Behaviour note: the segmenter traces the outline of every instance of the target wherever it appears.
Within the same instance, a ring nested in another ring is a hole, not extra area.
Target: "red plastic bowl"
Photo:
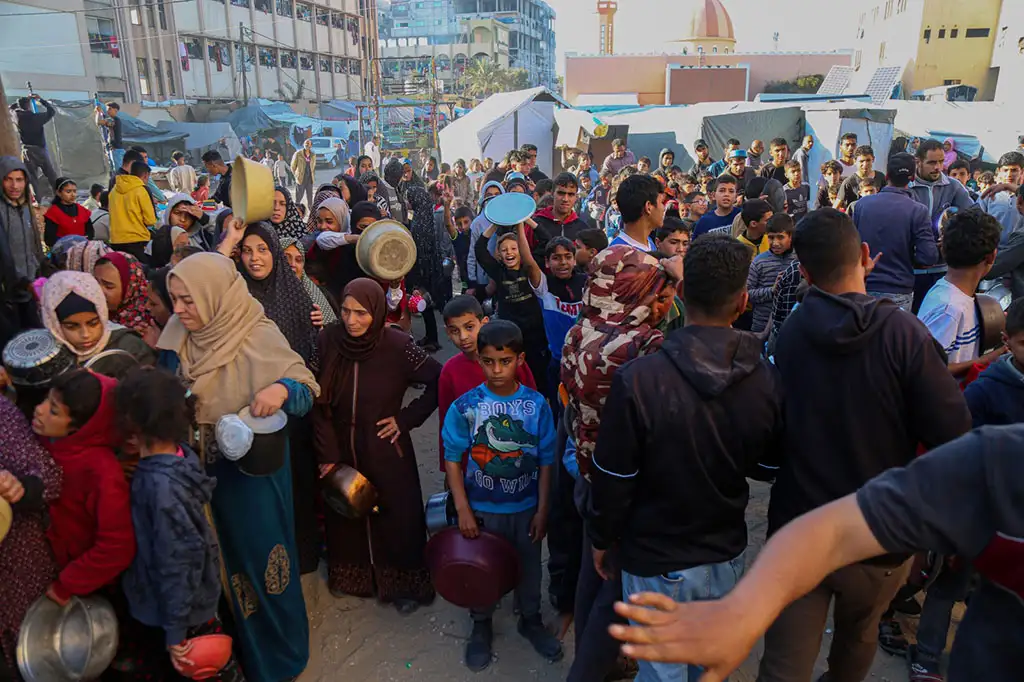
[[[427,543],[425,555],[435,589],[448,602],[464,608],[483,609],[497,603],[503,596],[516,587],[520,579],[520,568],[519,557],[512,544],[500,536],[481,529],[478,537],[474,539],[465,539],[457,526],[437,532]]]
[[[183,666],[181,672],[186,676],[195,680],[203,680],[216,676],[222,668],[227,665],[232,653],[232,639],[229,635],[217,634],[196,637],[189,640],[192,645],[192,650],[185,656],[192,662],[192,666]]]

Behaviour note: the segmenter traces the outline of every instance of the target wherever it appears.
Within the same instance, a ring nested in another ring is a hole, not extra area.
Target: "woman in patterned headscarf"
[[[112,251],[98,260],[92,272],[102,288],[108,304],[111,321],[131,329],[143,330],[153,323],[153,318],[148,309],[148,280],[142,266],[134,256],[116,251]]]
[[[324,201],[330,198],[337,198],[343,200],[341,190],[337,187],[328,183],[320,186],[317,191],[311,204],[307,220],[306,233],[313,233],[318,231],[317,218],[318,210]]]
[[[275,192],[271,221],[279,237],[283,240],[288,239],[294,242],[300,239],[307,234],[307,224],[301,217],[289,191],[281,186],[277,186]]]
[[[305,271],[305,255],[301,249],[301,245],[295,239],[281,238],[281,245],[284,256],[289,266],[300,282],[313,303],[320,308],[322,314],[324,327],[334,323],[338,321],[337,312],[337,305],[330,295],[307,275]]]
[[[112,251],[110,247],[102,241],[82,241],[74,244],[68,250],[64,269],[92,274],[98,261]]]

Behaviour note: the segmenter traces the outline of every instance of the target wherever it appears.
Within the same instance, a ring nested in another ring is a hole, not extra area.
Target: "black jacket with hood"
[[[943,350],[920,321],[890,301],[856,293],[834,295],[811,286],[802,303],[789,316],[779,334],[774,357],[785,387],[786,446],[784,459],[772,491],[768,517],[770,534],[800,515],[856,491],[870,479],[891,468],[905,466],[917,456],[919,444],[928,450],[956,438],[971,429],[971,416],[955,379],[949,372]]]
[[[658,169],[662,170],[667,175],[668,175],[672,166],[675,165],[675,152],[670,148],[663,148],[660,152],[658,158]],[[667,165],[664,164],[664,157],[667,153],[673,156],[673,161]]]
[[[585,515],[593,547],[604,550],[617,543],[621,546],[621,569],[645,577],[733,559],[747,547],[747,529],[744,517],[749,491],[747,477],[771,479],[783,433],[781,384],[774,369],[761,356],[761,344],[753,334],[729,328],[687,326],[670,334],[658,353],[627,362],[616,374],[603,414],[591,471],[591,492]]]

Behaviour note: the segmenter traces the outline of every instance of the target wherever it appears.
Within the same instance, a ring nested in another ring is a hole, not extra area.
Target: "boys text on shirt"
[[[485,383],[465,393],[452,404],[446,416],[443,431],[445,458],[447,462],[461,462],[468,452],[468,466],[465,472],[466,493],[472,510],[488,513],[511,514],[530,510],[538,504],[538,479],[539,467],[553,464],[556,432],[550,408],[541,393],[521,385],[511,396],[498,396],[488,389]]]
[[[945,350],[949,363],[958,363],[970,361],[979,357],[979,343],[981,330],[974,297],[966,294],[943,277],[935,283],[925,296],[918,314],[919,319],[926,325],[932,335]]]

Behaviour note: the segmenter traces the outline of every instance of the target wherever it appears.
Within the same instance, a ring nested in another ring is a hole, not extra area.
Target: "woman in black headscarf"
[[[347,175],[344,174],[337,176],[338,184],[342,199],[346,201],[350,207],[354,207],[357,203],[367,200],[368,195],[366,189],[355,179]]]
[[[307,232],[307,224],[301,217],[297,207],[289,191],[281,186],[275,187],[273,210],[271,221],[280,239],[300,240]]]
[[[413,213],[411,231],[417,250],[416,262],[407,277],[406,285],[409,290],[416,289],[429,294],[430,305],[423,313],[425,336],[419,343],[430,352],[435,352],[440,349],[435,311],[442,309],[451,296],[451,277],[445,278],[442,261],[442,244],[435,221],[434,202],[427,190],[419,186],[409,186],[407,194]],[[451,239],[444,235],[449,245]]]
[[[240,241],[240,260],[238,268],[248,286],[251,295],[262,304],[266,317],[276,324],[292,348],[315,373],[317,366],[316,341],[322,321],[322,315],[288,264],[275,231],[270,223],[263,221],[247,225]],[[291,418],[290,437],[293,495],[295,514],[296,538],[301,574],[316,571],[320,539],[317,524],[315,507],[317,472],[313,445],[311,415]]]

